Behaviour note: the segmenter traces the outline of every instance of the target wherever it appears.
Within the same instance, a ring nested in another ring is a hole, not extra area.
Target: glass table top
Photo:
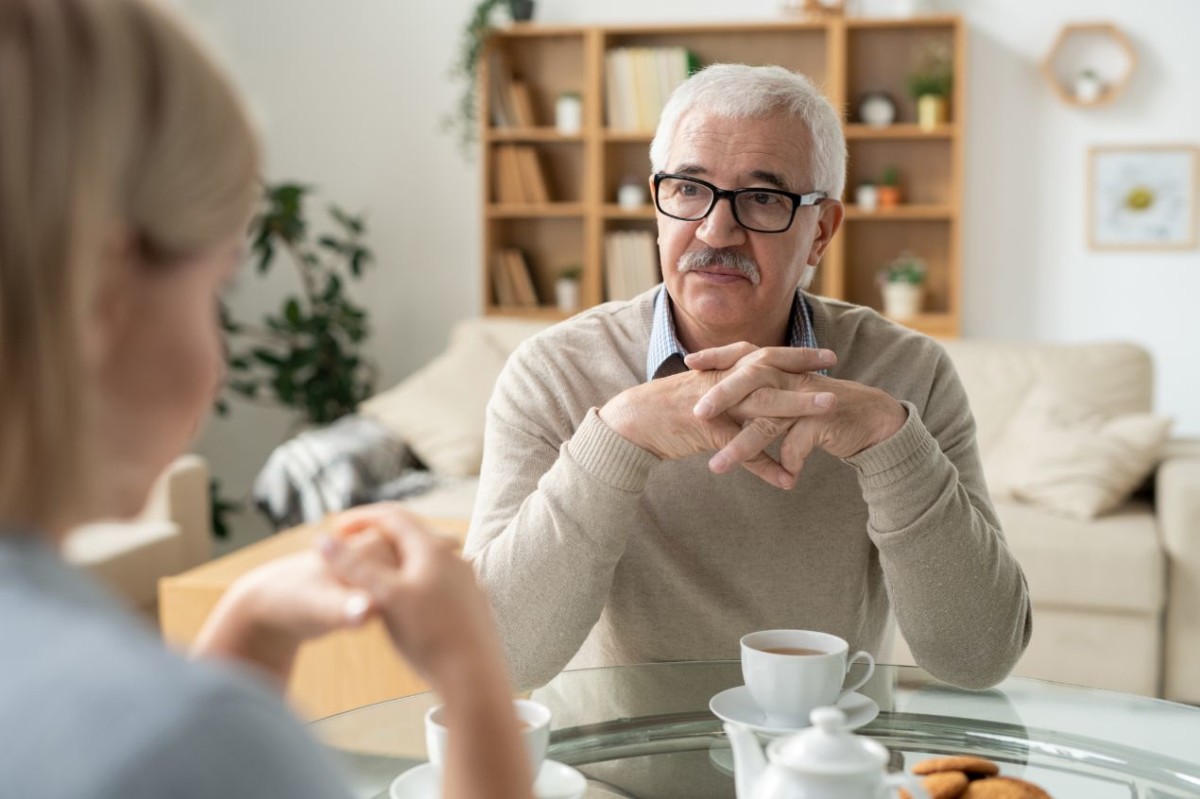
[[[940,683],[918,668],[880,665],[861,691],[880,705],[880,715],[856,732],[876,739],[891,751],[891,769],[907,768],[930,755],[972,753],[1000,763],[1002,774],[1036,782],[1055,797],[1200,797],[1200,708],[1141,697],[1013,677],[986,691],[964,691]],[[707,708],[712,695],[743,683],[738,661],[641,665],[565,672],[532,696],[552,709],[555,724],[547,757],[576,767],[589,779],[588,797],[694,797],[698,799],[734,797],[731,754],[719,720]],[[358,797],[387,797],[389,783],[400,773],[425,761],[423,714],[438,701],[429,693],[354,710],[312,723],[311,729],[339,755]]]

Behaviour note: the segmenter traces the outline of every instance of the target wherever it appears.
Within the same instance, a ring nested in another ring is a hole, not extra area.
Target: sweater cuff
[[[605,483],[621,490],[636,492],[643,490],[648,480],[650,469],[661,460],[652,453],[632,443],[612,430],[600,419],[597,408],[593,407],[587,413],[584,419],[566,446],[571,456],[583,470]]]
[[[930,453],[938,447],[937,443],[921,421],[917,410],[911,402],[903,401],[908,415],[905,422],[897,432],[886,440],[844,460],[858,470],[863,486],[869,488],[882,488],[904,479],[920,468]]]

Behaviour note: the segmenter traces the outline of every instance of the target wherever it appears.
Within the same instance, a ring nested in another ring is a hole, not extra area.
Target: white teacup
[[[522,733],[530,760],[531,772],[536,779],[544,761],[549,742],[551,723],[551,711],[545,706],[531,700],[519,699],[514,701],[514,706],[522,728]],[[443,705],[439,705],[430,709],[425,716],[425,728],[427,752],[430,762],[440,768],[444,761],[449,732],[442,720]]]
[[[750,695],[773,723],[799,727],[808,725],[811,711],[818,707],[832,705],[864,684],[874,674],[874,660],[867,651],[859,651],[848,657],[848,643],[839,637],[822,632],[795,630],[771,630],[752,633],[741,638],[741,659],[743,678]],[[867,664],[866,673],[849,685],[842,685],[851,666],[861,660]]]

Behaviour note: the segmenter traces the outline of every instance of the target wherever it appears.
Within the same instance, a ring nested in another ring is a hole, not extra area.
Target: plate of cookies
[[[983,757],[961,755],[929,758],[916,763],[910,770],[913,775],[918,777],[931,799],[1051,799],[1050,794],[1038,785],[1027,780],[1002,775],[1000,765]],[[902,789],[898,792],[902,799],[911,799],[910,794]]]

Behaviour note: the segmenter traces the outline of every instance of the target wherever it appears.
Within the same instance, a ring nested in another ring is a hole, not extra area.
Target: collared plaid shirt
[[[665,286],[660,286],[654,305],[652,326],[646,364],[647,382],[656,378],[687,371],[682,359],[689,353],[677,338],[670,301]],[[789,328],[789,346],[796,347],[815,348],[819,346],[815,336],[811,309],[801,289],[797,289],[792,307]],[[826,370],[821,370],[820,374],[826,374]]]

